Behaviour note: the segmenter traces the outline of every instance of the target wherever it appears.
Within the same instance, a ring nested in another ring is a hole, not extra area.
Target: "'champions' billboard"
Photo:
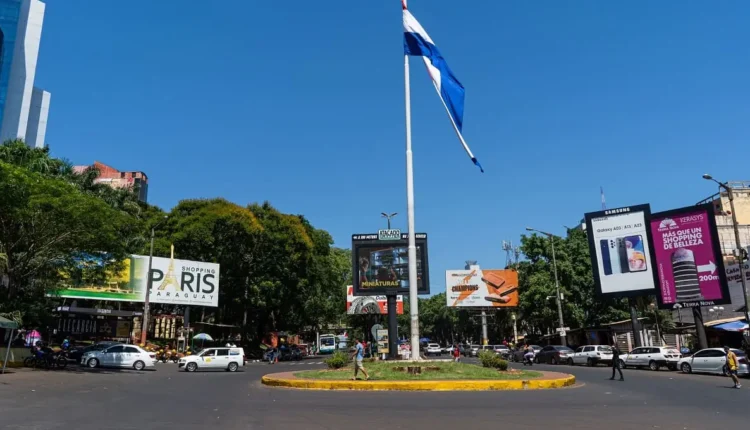
[[[710,203],[667,211],[652,215],[650,225],[657,264],[660,291],[658,295],[660,308],[711,306],[719,304],[727,304],[731,302],[728,289],[726,275],[717,232],[714,209]]]
[[[516,271],[511,269],[499,270],[482,269],[477,265],[472,265],[469,269],[461,270],[452,270],[446,271],[446,299],[448,307],[518,307],[519,296],[518,289],[518,275]]]

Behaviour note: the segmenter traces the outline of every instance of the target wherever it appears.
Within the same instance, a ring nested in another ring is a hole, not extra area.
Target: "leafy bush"
[[[505,372],[508,368],[508,362],[500,357],[492,351],[485,350],[480,352],[478,356],[481,363],[483,367],[490,368],[494,368]]]
[[[348,356],[346,353],[339,351],[333,353],[330,357],[324,360],[329,369],[339,369],[345,367],[350,361]]]

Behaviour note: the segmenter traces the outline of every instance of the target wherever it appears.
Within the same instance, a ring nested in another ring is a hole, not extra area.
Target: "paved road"
[[[275,365],[250,363],[243,372],[233,374],[222,372],[188,374],[178,371],[175,364],[160,364],[156,371],[92,371],[85,369],[58,371],[21,371],[0,377],[0,428],[17,429],[202,429],[286,429],[292,428],[317,429],[459,429],[470,428],[557,429],[710,429],[746,425],[747,406],[750,399],[750,382],[741,390],[730,389],[729,379],[724,377],[689,375],[666,371],[626,370],[626,382],[609,381],[609,368],[597,368],[537,365],[533,368],[575,373],[580,384],[574,388],[544,391],[428,393],[299,391],[263,387],[258,380],[264,373],[322,367],[317,359],[296,364],[282,363]]]

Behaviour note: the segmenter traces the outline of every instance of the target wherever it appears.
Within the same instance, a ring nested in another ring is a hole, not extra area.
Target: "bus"
[[[326,334],[320,336],[320,340],[319,351],[320,354],[332,354],[336,349],[336,336],[332,334]]]

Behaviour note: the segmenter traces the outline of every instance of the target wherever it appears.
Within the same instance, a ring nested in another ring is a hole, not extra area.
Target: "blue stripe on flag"
[[[408,32],[404,32],[404,51],[406,55],[415,56],[422,56],[428,58],[432,65],[439,70],[441,75],[440,94],[448,109],[459,131],[462,132],[464,106],[465,90],[463,86],[452,73],[445,60],[435,45],[426,41],[422,36],[416,33]]]

